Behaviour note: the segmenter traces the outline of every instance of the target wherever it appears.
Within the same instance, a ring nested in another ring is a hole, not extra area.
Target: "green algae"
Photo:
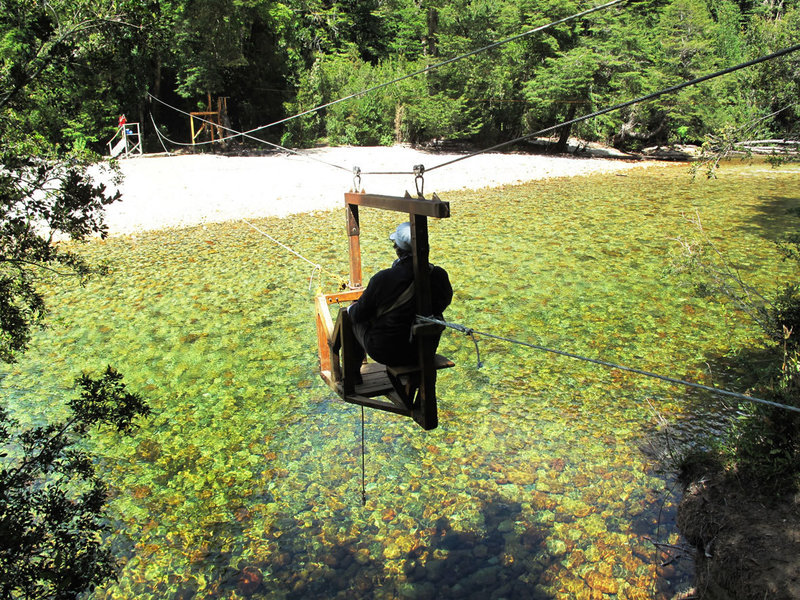
[[[119,581],[94,592],[96,598],[232,597],[309,598],[589,597],[666,598],[691,575],[686,566],[662,567],[652,540],[677,543],[673,481],[639,448],[657,428],[659,414],[677,423],[677,431],[721,427],[731,409],[713,395],[480,337],[483,368],[478,369],[471,339],[448,331],[439,348],[458,364],[439,376],[440,428],[429,433],[393,415],[366,411],[367,506],[361,507],[360,410],[339,403],[318,378],[310,268],[241,222],[130,236],[87,245],[81,252],[112,265],[111,273],[80,288],[54,281],[49,289],[50,325],[19,364],[4,367],[0,389],[26,423],[57,416],[77,372],[113,364],[154,407],[152,419],[130,441],[97,435],[90,440],[112,489],[113,542],[123,560]],[[779,174],[757,165],[728,167],[717,181],[691,181],[684,167],[639,168],[626,174],[560,179],[522,186],[448,194],[453,218],[431,223],[431,259],[448,269],[456,291],[447,318],[495,334],[709,384],[736,386],[738,381],[725,366],[730,355],[755,343],[758,334],[743,317],[724,305],[707,303],[669,274],[669,257],[677,251],[676,237],[694,234],[688,219],[700,215],[707,234],[753,284],[772,288],[782,276],[772,241],[798,219],[789,212],[800,205],[799,170]],[[258,226],[326,268],[312,283],[334,289],[347,267],[343,216],[337,211],[258,221]],[[386,266],[392,257],[386,237],[398,217],[366,209],[361,216],[365,274]]]

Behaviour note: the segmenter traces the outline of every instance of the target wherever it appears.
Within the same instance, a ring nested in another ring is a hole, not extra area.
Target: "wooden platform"
[[[362,383],[356,385],[353,393],[345,395],[342,381],[334,383],[331,371],[323,370],[321,376],[331,388],[335,390],[342,400],[346,402],[383,410],[407,416],[411,415],[411,400],[405,399],[398,393],[392,380],[401,377],[410,377],[419,374],[419,365],[404,365],[392,367],[388,367],[380,363],[369,362],[361,366],[361,372]],[[455,366],[454,362],[438,353],[433,361],[437,370]],[[377,398],[378,395],[388,398],[391,402]]]

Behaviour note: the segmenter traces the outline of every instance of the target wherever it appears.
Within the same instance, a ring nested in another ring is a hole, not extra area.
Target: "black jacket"
[[[376,318],[379,310],[389,308],[414,280],[413,258],[409,255],[396,259],[391,268],[380,271],[373,276],[360,299],[351,306],[348,312],[354,323],[370,323],[365,337],[367,353],[376,361],[390,365],[406,364],[417,360],[416,347],[410,343],[410,329],[417,311],[416,298]],[[441,319],[443,311],[451,303],[453,292],[447,272],[440,267],[433,266],[430,272],[430,279],[433,316]]]

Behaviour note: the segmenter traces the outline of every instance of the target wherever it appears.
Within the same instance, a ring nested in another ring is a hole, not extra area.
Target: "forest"
[[[207,98],[228,98],[225,124],[235,131],[258,129],[261,139],[286,146],[455,142],[488,146],[796,44],[800,36],[800,4],[790,0],[639,0],[621,3],[530,35],[520,35],[593,6],[583,3],[542,0],[459,0],[433,3],[426,0],[205,0],[88,2],[72,0],[43,3],[4,0],[1,18],[4,139],[39,137],[60,146],[103,151],[121,113],[144,126],[147,151],[161,150],[153,125],[171,139],[189,142],[189,118],[166,105],[188,112],[207,109]],[[792,139],[800,110],[800,75],[791,55],[560,130],[562,141],[569,135],[635,150],[645,146],[727,139]],[[296,119],[287,117],[421,70],[426,72]],[[514,36],[513,41],[429,71],[425,68]],[[26,85],[24,96],[12,91]]]

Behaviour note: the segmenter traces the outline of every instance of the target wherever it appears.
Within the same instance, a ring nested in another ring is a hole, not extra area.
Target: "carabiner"
[[[424,165],[420,164],[414,166],[415,181],[415,185],[418,197],[423,198],[424,196],[424,175],[425,169]]]

